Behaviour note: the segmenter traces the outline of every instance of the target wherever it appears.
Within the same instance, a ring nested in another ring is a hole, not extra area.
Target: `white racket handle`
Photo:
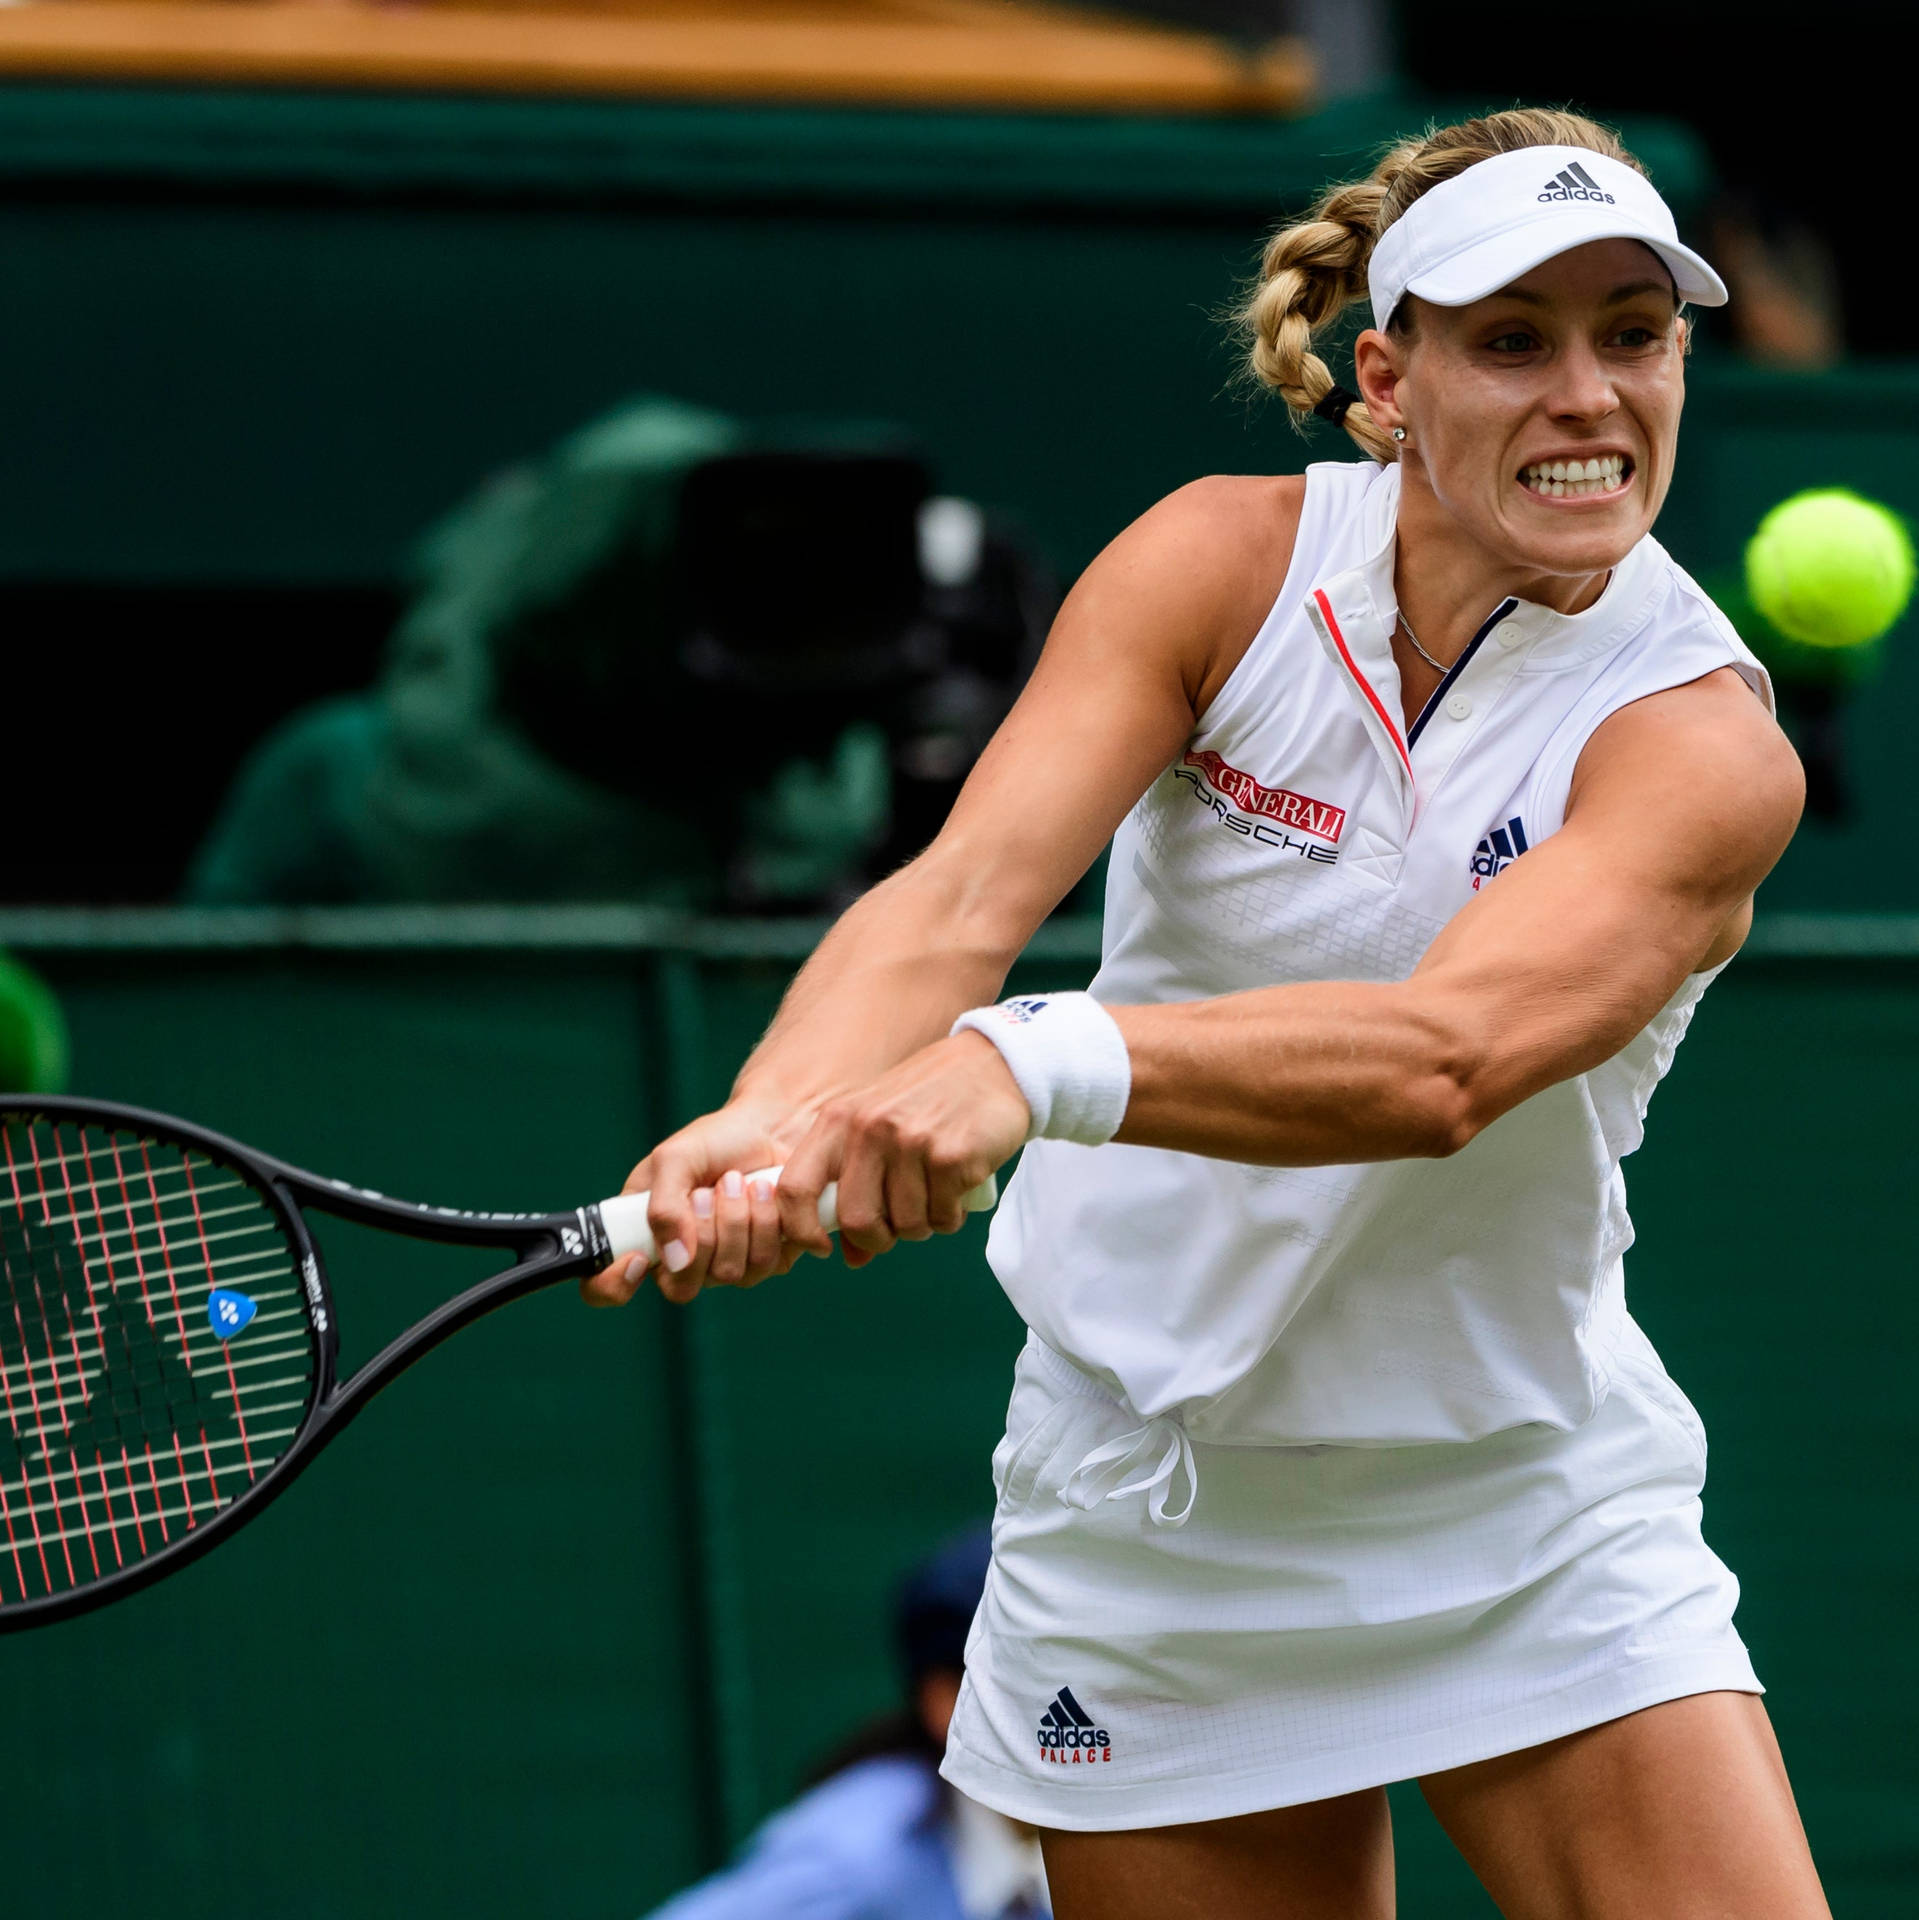
[[[616,1260],[640,1254],[649,1267],[658,1261],[658,1252],[647,1217],[650,1192],[621,1195],[600,1203],[599,1212],[611,1245],[611,1257]],[[964,1195],[961,1204],[968,1213],[991,1210],[999,1196],[996,1177],[991,1177]],[[829,1183],[820,1196],[819,1212],[822,1225],[829,1234],[838,1232],[837,1183]],[[783,1168],[775,1166],[745,1176],[748,1183],[767,1179],[776,1185]]]

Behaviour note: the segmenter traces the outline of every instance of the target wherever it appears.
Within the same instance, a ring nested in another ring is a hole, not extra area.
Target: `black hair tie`
[[[1335,384],[1311,409],[1312,413],[1337,428],[1343,426],[1345,415],[1352,406],[1360,402],[1360,395]]]

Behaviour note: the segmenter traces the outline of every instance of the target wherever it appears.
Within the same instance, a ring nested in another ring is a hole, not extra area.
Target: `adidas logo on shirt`
[[[1068,1687],[1062,1687],[1042,1716],[1037,1732],[1040,1761],[1057,1764],[1088,1764],[1111,1763],[1111,1733],[1095,1724]]]
[[[1513,861],[1528,850],[1529,843],[1520,817],[1515,815],[1502,826],[1493,828],[1478,844],[1470,864],[1473,890],[1478,891],[1485,880],[1494,877]]]
[[[1583,201],[1615,205],[1615,197],[1603,190],[1580,163],[1574,162],[1549,181],[1537,197],[1540,202]]]

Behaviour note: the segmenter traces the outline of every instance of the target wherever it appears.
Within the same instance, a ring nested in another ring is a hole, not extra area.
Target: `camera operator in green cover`
[[[545,460],[501,474],[427,535],[417,558],[417,589],[374,688],[295,713],[254,751],[194,861],[186,896],[197,903],[603,900],[709,910],[801,911],[840,904],[928,840],[1031,664],[1056,600],[1043,570],[969,502],[935,496],[925,461],[894,433],[847,424],[762,431],[670,400],[635,401],[568,438]]]

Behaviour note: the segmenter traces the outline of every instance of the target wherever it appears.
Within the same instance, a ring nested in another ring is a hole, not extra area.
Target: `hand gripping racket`
[[[259,1513],[384,1386],[447,1337],[505,1303],[637,1253],[655,1258],[643,1193],[556,1214],[486,1214],[415,1205],[305,1172],[211,1132],[138,1108],[89,1101],[0,1097],[0,1631],[48,1623],[124,1596],[186,1564]],[[417,1239],[506,1249],[514,1264],[443,1303],[341,1382],[334,1296],[302,1211],[308,1208]],[[965,1197],[969,1211],[990,1207],[998,1194],[991,1180]],[[827,1187],[819,1209],[828,1232],[836,1230],[835,1188]]]

